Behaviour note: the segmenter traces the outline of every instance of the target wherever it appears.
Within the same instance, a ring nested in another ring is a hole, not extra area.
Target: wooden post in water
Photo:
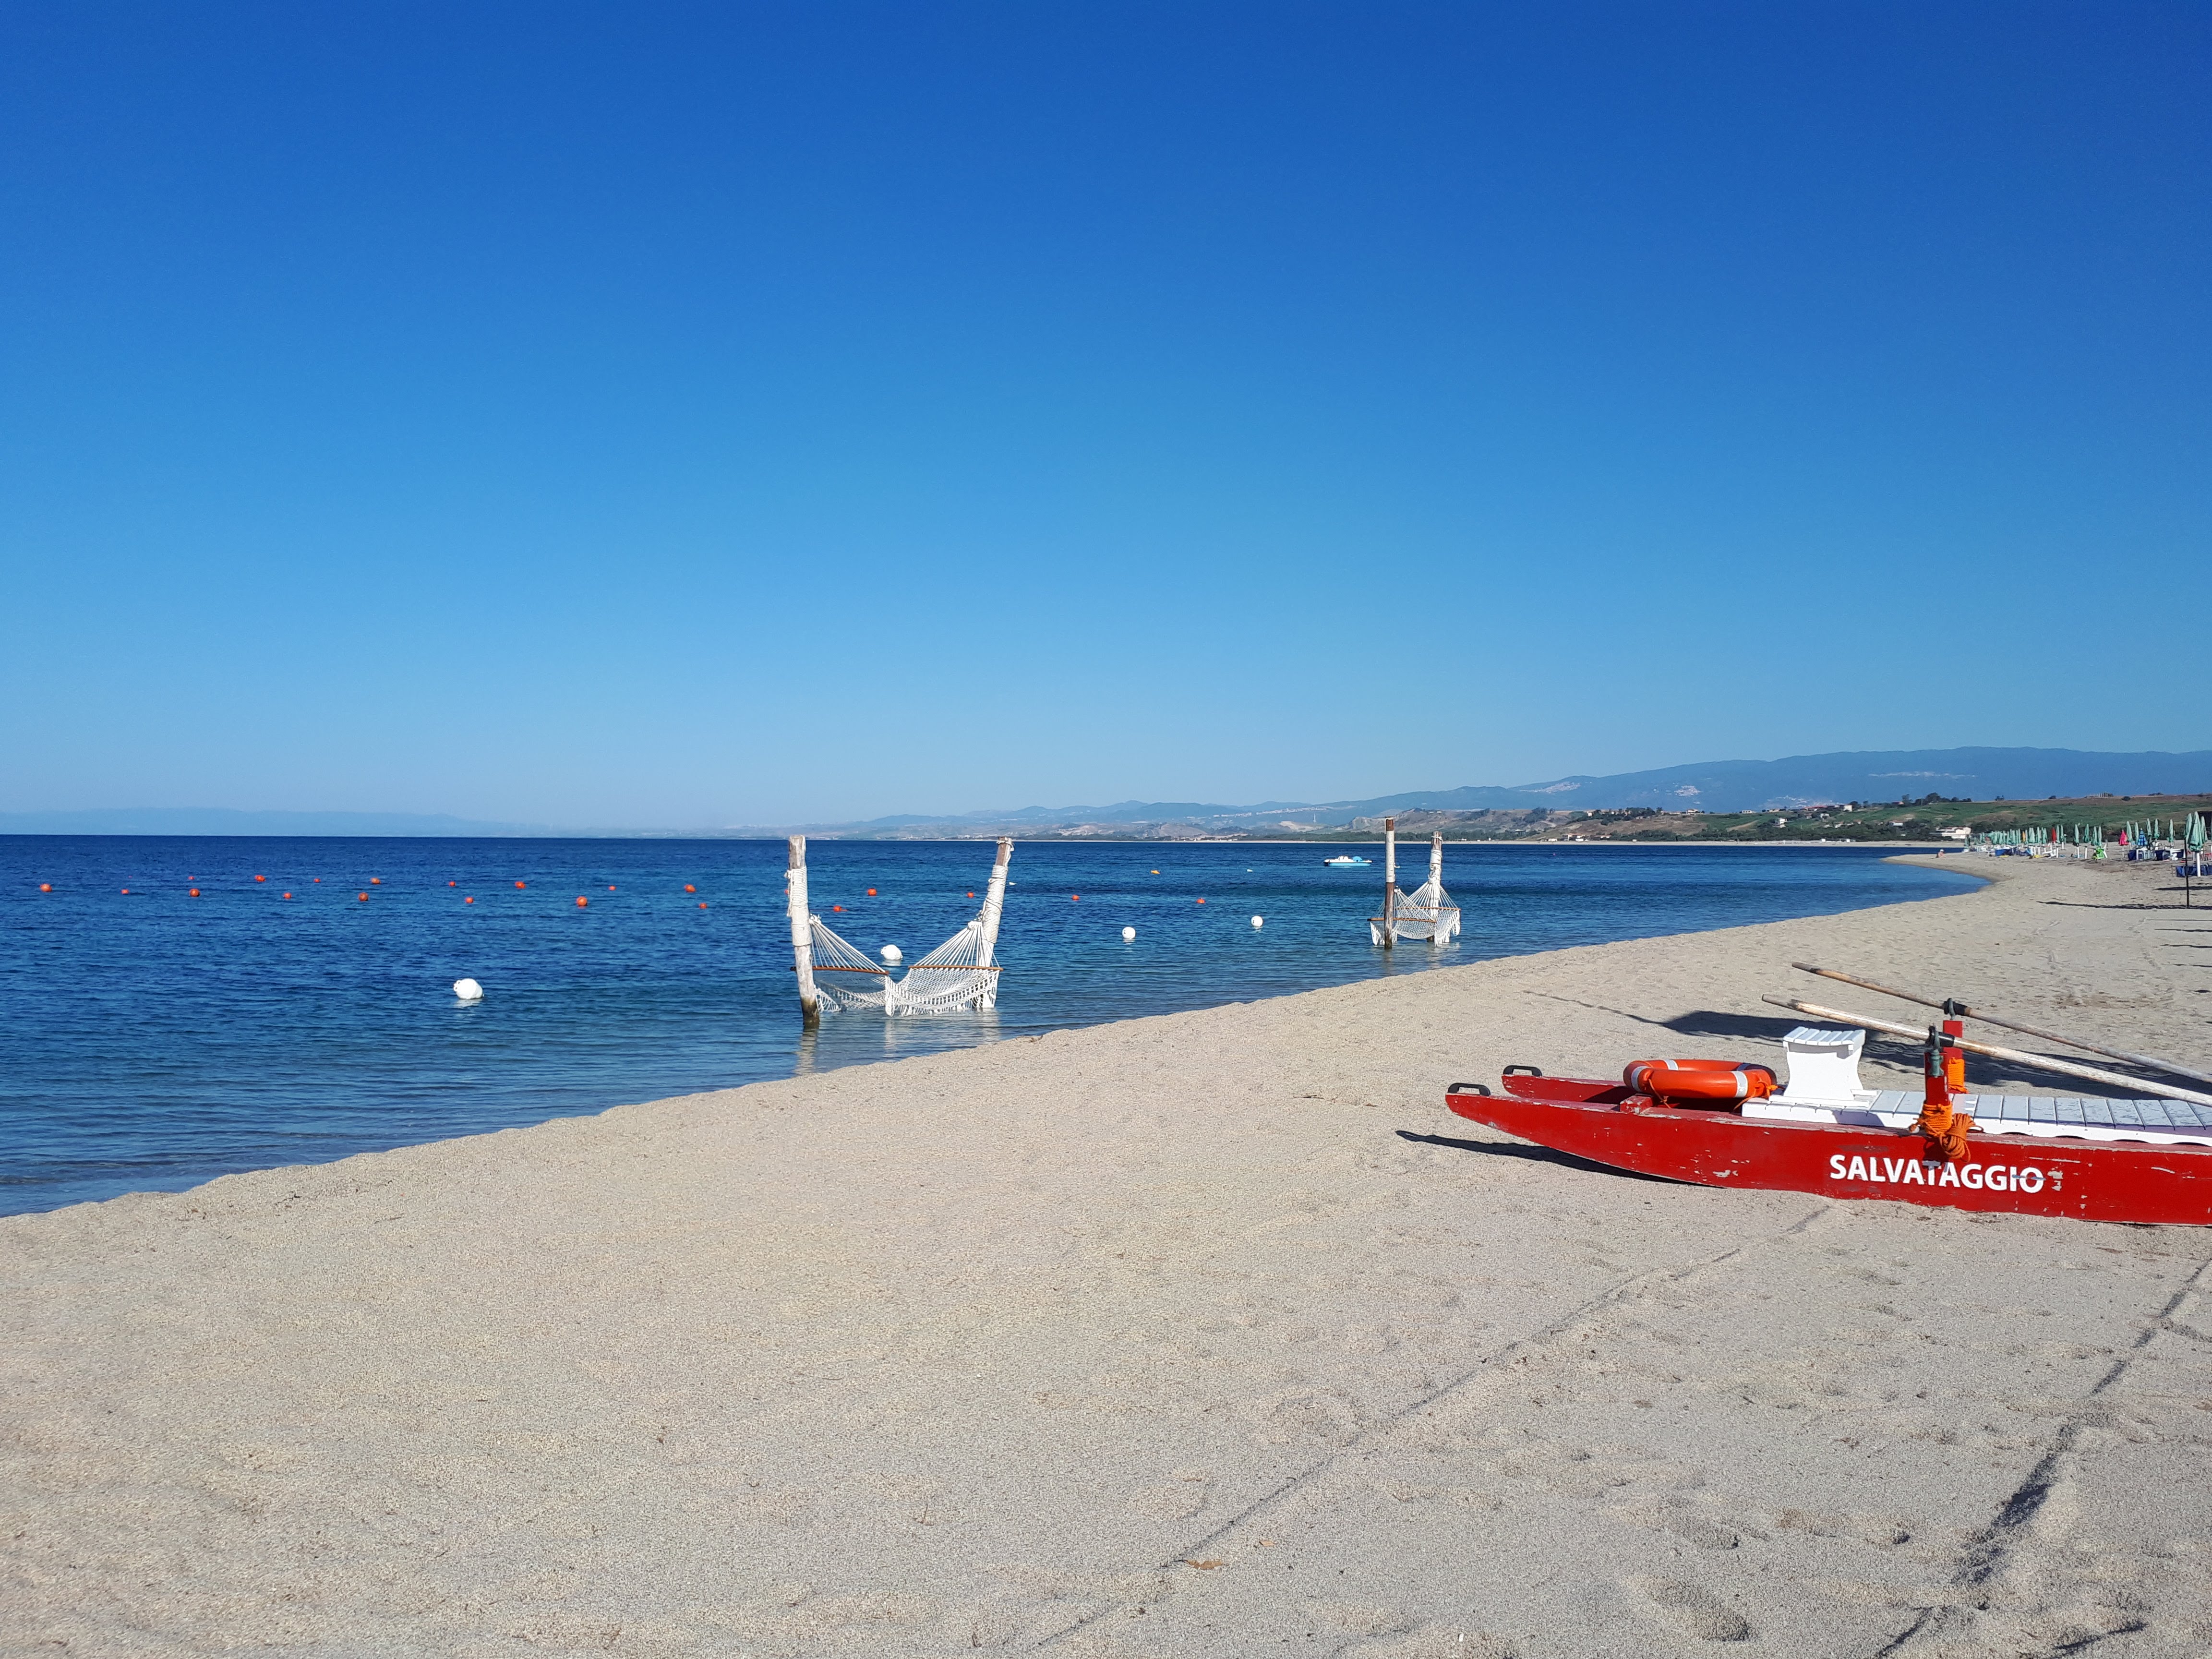
[[[811,1029],[818,1025],[820,1016],[819,996],[812,972],[811,924],[805,856],[805,838],[802,836],[789,836],[787,873],[787,906],[804,1027]]]
[[[980,919],[981,934],[978,965],[988,967],[995,963],[995,943],[1000,923],[1012,842],[1009,836],[998,839],[996,856],[988,886],[984,905]],[[996,976],[991,975],[978,1006],[985,1010],[995,1007]]]
[[[1395,817],[1385,817],[1385,892],[1380,942],[1385,950],[1394,948],[1395,941],[1395,902],[1397,892],[1395,872]]]

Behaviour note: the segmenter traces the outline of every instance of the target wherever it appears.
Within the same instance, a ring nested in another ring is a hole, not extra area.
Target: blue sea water
[[[0,836],[0,1214],[148,1190],[179,1190],[226,1172],[313,1161],[703,1090],[1113,1019],[1261,998],[1444,963],[1921,899],[1974,885],[1968,877],[1881,863],[1880,848],[1449,847],[1445,882],[1466,912],[1464,940],[1380,952],[1367,939],[1382,866],[1343,872],[1323,865],[1337,845],[1020,842],[999,949],[1006,979],[996,1012],[888,1022],[878,1015],[829,1016],[817,1035],[801,1031],[782,910],[784,844],[767,841],[316,839]],[[815,842],[809,850],[814,908],[865,951],[896,942],[912,958],[956,931],[974,912],[993,857],[989,842]],[[449,988],[464,975],[484,985],[481,1004],[459,1004]],[[1413,848],[1407,886],[1422,878],[1426,847]]]

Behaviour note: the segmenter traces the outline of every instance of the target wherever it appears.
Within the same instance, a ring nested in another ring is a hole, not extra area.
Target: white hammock
[[[803,1006],[811,989],[824,1010],[835,1012],[874,1007],[889,1016],[937,1014],[994,1008],[1000,968],[993,961],[1012,842],[1001,838],[982,908],[958,932],[911,966],[903,980],[897,980],[805,908],[805,875],[801,838],[794,837],[791,899],[793,921],[805,914],[806,947],[798,952]]]
[[[912,965],[902,981],[892,978],[888,970],[875,964],[813,915],[809,919],[817,985],[825,1006],[836,1012],[875,1007],[891,1016],[949,1012],[994,1007],[999,967],[983,959],[990,953],[983,940],[983,919],[980,913],[956,934]]]
[[[1441,945],[1461,934],[1461,909],[1442,885],[1443,842],[1440,831],[1432,836],[1428,880],[1412,893],[1401,893],[1392,885],[1388,916],[1370,919],[1370,940],[1379,945],[1385,942],[1384,927],[1388,927],[1390,939],[1426,940]],[[1389,842],[1386,856],[1391,874],[1395,874],[1395,826],[1389,830]]]
[[[1422,939],[1441,944],[1457,937],[1461,931],[1461,910],[1435,875],[1412,894],[1398,894],[1392,915],[1395,935],[1401,939]]]

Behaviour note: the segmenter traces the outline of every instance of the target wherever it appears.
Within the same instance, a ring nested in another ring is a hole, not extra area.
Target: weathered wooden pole
[[[1396,915],[1395,840],[1395,817],[1385,817],[1385,888],[1381,944],[1385,950],[1394,948],[1396,936]]]
[[[985,902],[980,918],[981,933],[978,965],[988,968],[995,963],[995,944],[1000,923],[1012,842],[1010,837],[998,839],[996,857],[987,889]],[[982,990],[978,1007],[988,1010],[995,1007],[996,975],[985,975],[988,982]]]
[[[819,995],[813,975],[805,836],[789,836],[787,873],[787,906],[804,1027],[811,1029],[818,1025],[820,1016]]]

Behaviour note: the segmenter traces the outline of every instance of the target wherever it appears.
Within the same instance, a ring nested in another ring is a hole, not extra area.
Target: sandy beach
[[[2212,1230],[2114,1227],[1671,1185],[1601,1171],[1485,1133],[1444,1111],[1444,1086],[1518,1062],[1595,1075],[1647,1054],[1773,1058],[1792,1017],[1759,1000],[1774,992],[1909,1021],[1907,1006],[1790,971],[1808,958],[2202,1066],[2212,995],[2212,913],[2182,910],[2154,869],[1947,860],[1996,880],[1972,893],[1850,914],[1500,961],[789,1080],[0,1222],[1,1652],[926,1655],[1003,1650],[1096,1656],[1306,1652],[1396,1659],[1723,1650],[1793,1656],[2200,1654],[2212,1649]],[[1917,1054],[1876,1038],[1867,1074],[1908,1085]],[[1975,1085],[2054,1085],[1973,1063]]]

